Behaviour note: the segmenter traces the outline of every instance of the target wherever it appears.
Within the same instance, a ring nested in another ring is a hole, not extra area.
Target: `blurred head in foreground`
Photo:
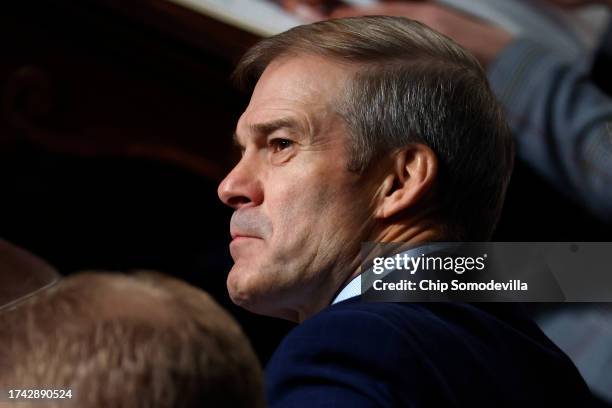
[[[11,308],[0,313],[0,389],[17,388],[72,389],[72,399],[58,401],[44,406],[95,408],[102,407],[201,407],[205,406],[264,407],[262,372],[248,341],[235,321],[205,293],[180,281],[157,274],[143,273],[131,276],[94,273],[85,273],[66,278],[54,286]]]
[[[417,22],[399,17],[374,16],[323,21],[295,28],[262,41],[247,52],[236,69],[236,78],[253,96],[237,124],[235,138],[243,153],[240,161],[218,187],[219,198],[235,210],[229,227],[233,239],[229,248],[235,262],[226,282],[233,301],[252,311],[300,322],[328,306],[339,289],[358,273],[361,242],[489,241],[500,214],[513,163],[513,142],[500,106],[489,86],[485,72],[474,57],[451,40]]]

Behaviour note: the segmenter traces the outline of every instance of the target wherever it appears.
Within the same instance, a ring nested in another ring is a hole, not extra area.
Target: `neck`
[[[381,243],[401,242],[413,245],[423,244],[429,242],[443,240],[445,236],[441,225],[425,217],[406,220],[393,221],[374,229],[365,241]],[[333,300],[337,293],[337,289],[343,289],[352,279],[361,274],[361,263],[370,255],[361,253],[357,246],[354,258],[349,262],[342,265],[336,265],[336,271],[353,271],[350,275],[339,283],[322,285],[309,292],[306,297],[308,298],[307,307],[297,310],[285,311],[285,315],[279,317],[299,323],[328,306]],[[327,276],[339,276],[330,270]],[[313,302],[313,298],[318,300]]]
[[[424,244],[428,242],[439,241],[443,240],[445,236],[443,229],[440,224],[424,218],[415,221],[413,220],[397,221],[385,226],[371,235],[369,242],[383,243],[400,242],[415,245]],[[361,267],[359,264],[343,283],[340,287],[342,288],[361,273]],[[364,254],[366,260],[369,254]]]

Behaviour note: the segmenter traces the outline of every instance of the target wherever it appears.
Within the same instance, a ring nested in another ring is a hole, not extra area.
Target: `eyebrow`
[[[267,122],[255,124],[249,127],[251,131],[255,134],[260,135],[268,135],[279,129],[288,129],[300,132],[304,132],[304,130],[300,123],[292,118],[286,117]],[[236,131],[233,134],[233,140],[234,144],[238,146],[243,146],[240,144]]]

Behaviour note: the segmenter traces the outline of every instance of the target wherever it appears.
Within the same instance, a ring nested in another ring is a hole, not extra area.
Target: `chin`
[[[226,283],[229,295],[233,303],[246,309],[249,310],[257,303],[257,298],[262,296],[257,292],[261,292],[260,285],[257,284],[259,280],[255,268],[242,267],[234,264],[228,275]]]
[[[297,321],[297,317],[296,313],[287,309],[282,309],[279,303],[280,298],[280,294],[277,294],[273,287],[261,277],[261,273],[252,267],[247,270],[245,268],[234,265],[229,274],[226,283],[229,295],[233,303],[253,313],[272,317],[281,318],[286,320]]]

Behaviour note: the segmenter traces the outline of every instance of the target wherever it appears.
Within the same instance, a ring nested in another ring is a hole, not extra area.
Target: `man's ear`
[[[426,145],[419,143],[413,143],[394,154],[394,163],[389,174],[385,177],[380,190],[380,200],[375,213],[375,218],[384,219],[389,218],[409,208],[415,207],[433,187],[438,172],[438,162],[435,153]]]

